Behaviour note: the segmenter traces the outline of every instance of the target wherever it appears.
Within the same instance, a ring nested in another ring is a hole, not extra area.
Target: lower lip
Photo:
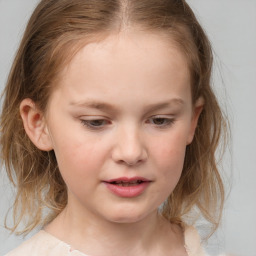
[[[124,186],[115,185],[110,183],[105,182],[105,184],[110,191],[116,195],[120,197],[124,197],[129,198],[136,197],[142,194],[143,193],[150,183],[151,182],[143,182],[137,185],[129,186],[124,187]]]

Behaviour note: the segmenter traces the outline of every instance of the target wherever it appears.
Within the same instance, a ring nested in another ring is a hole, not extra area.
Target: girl
[[[223,184],[216,166],[215,152],[220,141],[225,124],[221,111],[211,87],[212,54],[210,45],[205,34],[187,3],[180,0],[43,0],[38,5],[29,22],[12,68],[4,93],[4,100],[1,118],[1,134],[2,156],[8,176],[16,187],[17,193],[14,205],[14,224],[10,231],[18,232],[21,222],[25,220],[25,227],[19,232],[25,234],[37,227],[42,227],[41,231],[7,256],[30,255],[90,255],[94,256],[117,255],[159,255],[196,256],[205,255],[196,230],[189,224],[196,211],[212,224],[213,232],[217,227],[221,216],[224,194]]]

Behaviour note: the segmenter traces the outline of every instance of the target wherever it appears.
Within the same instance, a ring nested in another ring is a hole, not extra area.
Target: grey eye
[[[103,128],[110,123],[108,120],[100,119],[97,119],[93,120],[81,120],[81,123],[88,128],[93,129],[98,129]]]
[[[150,123],[151,123],[157,126],[167,126],[173,123],[174,121],[173,119],[160,117],[153,117],[155,118],[151,118]]]

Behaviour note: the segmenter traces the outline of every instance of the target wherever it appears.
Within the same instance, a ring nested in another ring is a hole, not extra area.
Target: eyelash
[[[110,123],[110,121],[104,119],[100,119],[86,120],[82,119],[81,122],[83,125],[92,130],[99,130],[104,128],[105,126],[106,125]],[[99,125],[93,125],[93,123],[97,122],[95,123],[100,122],[101,124]],[[105,124],[102,124],[103,122]]]
[[[155,126],[162,129],[170,127],[175,121],[175,119],[173,118],[168,118],[159,116],[155,116],[150,118],[145,122]],[[81,119],[81,124],[92,130],[100,130],[104,129],[105,126],[111,123],[111,122],[105,119],[97,119],[87,120]],[[159,124],[154,123],[157,121],[163,122],[161,124],[157,123]],[[95,124],[96,122],[96,126]]]
[[[158,116],[156,116],[151,118],[150,118],[147,123],[150,123],[156,126],[158,127],[156,128],[162,128],[162,129],[170,127],[175,121],[175,119],[174,118],[170,118]],[[155,121],[162,121],[164,122],[160,124],[156,124]]]

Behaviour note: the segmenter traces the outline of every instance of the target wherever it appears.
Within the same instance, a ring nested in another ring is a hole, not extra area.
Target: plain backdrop
[[[227,185],[231,185],[231,191],[226,203],[222,225],[218,231],[209,241],[206,249],[213,255],[222,252],[231,252],[236,255],[247,256],[256,256],[256,167],[256,0],[188,0],[190,4],[206,31],[213,45],[215,56],[214,87],[221,100],[223,108],[227,110],[231,124],[232,136],[232,143],[230,143],[230,152],[225,157],[224,168],[226,176]],[[38,0],[0,0],[0,90],[3,90],[12,61],[25,27],[27,21]],[[11,235],[3,228],[4,217],[13,199],[12,191],[2,169],[0,175],[0,254],[1,256],[21,243],[24,238]]]

